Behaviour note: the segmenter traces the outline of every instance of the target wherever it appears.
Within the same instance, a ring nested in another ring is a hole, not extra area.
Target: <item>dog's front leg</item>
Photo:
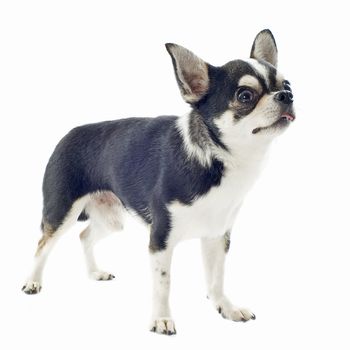
[[[203,260],[205,269],[208,293],[208,297],[213,303],[218,312],[225,318],[235,321],[247,321],[251,319],[255,319],[255,315],[246,309],[239,308],[233,305],[225,295],[224,292],[224,266],[226,254],[229,250],[230,234],[226,233],[225,235],[217,238],[205,238],[201,239]]]
[[[150,251],[151,263],[151,271],[153,278],[153,306],[151,326],[151,331],[162,334],[172,335],[177,333],[176,332],[174,323],[171,317],[171,313],[169,305],[170,277],[170,273],[171,261],[173,252],[172,248],[166,247],[168,248],[156,251]]]

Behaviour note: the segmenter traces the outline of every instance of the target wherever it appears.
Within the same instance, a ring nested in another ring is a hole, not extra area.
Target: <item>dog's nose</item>
[[[284,104],[291,104],[293,101],[293,95],[291,91],[287,90],[282,90],[275,94],[274,99]]]

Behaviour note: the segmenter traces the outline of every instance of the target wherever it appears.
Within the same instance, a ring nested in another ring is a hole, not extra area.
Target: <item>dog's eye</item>
[[[237,94],[237,98],[239,102],[244,103],[249,103],[253,101],[255,97],[254,92],[249,89],[245,88],[241,88],[243,89],[238,90]]]

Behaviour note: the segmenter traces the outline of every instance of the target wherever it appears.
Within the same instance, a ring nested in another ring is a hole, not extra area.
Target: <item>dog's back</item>
[[[110,191],[117,194],[125,206],[136,211],[147,221],[149,221],[149,215],[145,210],[153,189],[159,177],[162,157],[169,146],[168,137],[176,137],[175,123],[176,117],[168,116],[155,118],[130,118],[85,125],[77,127],[68,133],[58,144],[49,161],[45,172],[43,186],[44,205],[43,214],[43,221],[49,224],[55,229],[59,227],[68,211],[76,200],[89,193],[100,191]]]

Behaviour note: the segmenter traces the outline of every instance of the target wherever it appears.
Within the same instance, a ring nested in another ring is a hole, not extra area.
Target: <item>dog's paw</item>
[[[247,309],[237,307],[232,305],[228,300],[224,299],[219,302],[215,304],[216,308],[219,313],[223,318],[238,322],[246,322],[250,320],[255,320],[257,316]]]
[[[34,294],[38,294],[41,290],[41,284],[38,282],[33,281],[29,281],[22,287],[22,291],[27,294],[31,295]]]
[[[250,320],[255,320],[256,318],[255,314],[254,314],[250,311],[248,309],[233,307],[234,308],[227,310],[228,309],[225,310],[221,307],[219,305],[217,309],[223,318],[231,320],[237,322],[246,322]]]
[[[161,318],[154,320],[151,324],[150,331],[160,334],[169,335],[175,335],[176,333],[175,325],[173,320],[169,318]]]
[[[116,277],[114,275],[107,272],[99,271],[95,271],[90,273],[90,278],[99,281],[107,281],[112,280]]]

